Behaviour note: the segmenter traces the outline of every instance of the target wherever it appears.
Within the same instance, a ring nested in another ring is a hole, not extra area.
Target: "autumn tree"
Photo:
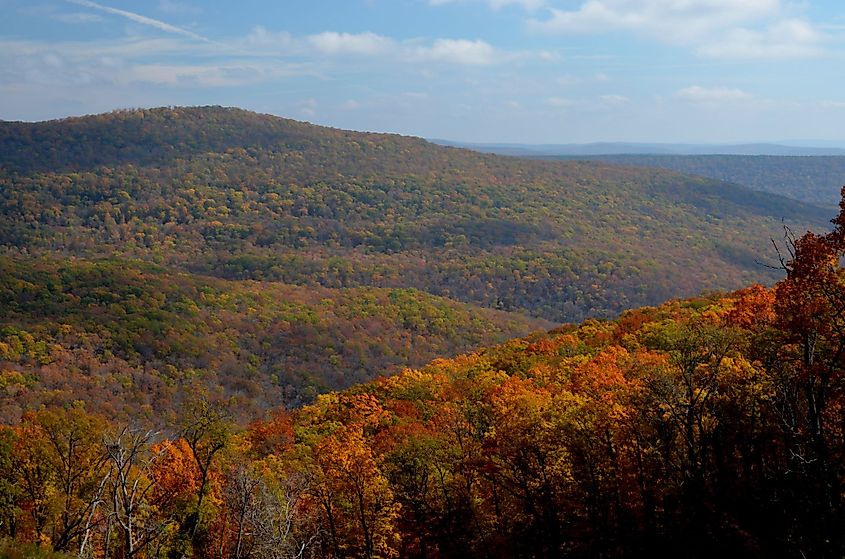
[[[197,502],[195,512],[191,522],[190,533],[191,537],[195,537],[201,524],[203,509],[203,503],[208,493],[210,476],[217,457],[221,451],[225,448],[230,436],[230,423],[228,414],[222,409],[221,405],[210,401],[206,398],[202,397],[189,401],[186,405],[181,418],[181,434],[190,449],[199,471],[199,484],[197,490]]]
[[[780,260],[788,276],[775,287],[775,306],[778,326],[790,345],[782,355],[794,363],[791,374],[784,376],[781,383],[782,411],[794,469],[804,474],[810,493],[797,499],[808,517],[820,517],[813,525],[818,530],[807,545],[816,552],[827,553],[841,545],[841,538],[829,538],[842,514],[841,482],[843,474],[842,459],[843,427],[841,418],[845,409],[845,290],[845,272],[841,265],[845,252],[845,187],[843,187],[839,215],[831,221],[835,227],[831,232],[821,235],[809,232],[797,239],[787,237],[789,256]],[[789,348],[794,347],[796,351],[790,355]]]
[[[37,541],[48,543],[57,551],[85,551],[97,509],[102,503],[106,483],[109,477],[106,454],[102,441],[107,425],[104,418],[86,412],[81,407],[44,410],[27,414],[16,430],[17,447],[13,455],[13,468],[18,474],[17,484],[21,493],[22,506],[29,511]]]
[[[17,518],[20,513],[18,506],[18,500],[20,493],[20,488],[17,484],[17,477],[14,470],[15,458],[13,454],[16,436],[15,430],[3,426],[0,430],[0,534],[13,538],[17,536]]]
[[[669,354],[668,365],[651,371],[645,383],[649,390],[656,396],[678,439],[680,452],[674,455],[683,477],[682,483],[685,508],[692,517],[692,523],[700,521],[706,494],[714,431],[718,424],[718,416],[715,410],[715,403],[720,387],[720,378],[725,372],[725,359],[734,352],[737,342],[737,332],[719,325],[700,321],[678,327],[674,325],[656,334],[651,343]]]

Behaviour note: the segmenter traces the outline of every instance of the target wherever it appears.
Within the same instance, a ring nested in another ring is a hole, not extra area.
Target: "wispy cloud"
[[[546,0],[481,0],[494,10],[497,10],[512,5],[520,6],[528,10],[536,10],[546,5]],[[430,4],[435,6],[473,1],[474,0],[429,0]]]
[[[586,0],[576,10],[549,9],[550,17],[542,20],[536,19],[531,22],[535,29],[550,31],[590,32],[627,29],[662,35],[668,39],[679,41],[694,40],[710,33],[714,30],[764,18],[776,17],[781,11],[780,0],[686,0],[680,2],[676,0]]]
[[[140,24],[149,26],[167,32],[202,41],[209,41],[208,39],[196,33],[168,23],[136,13],[104,5],[88,0],[65,0],[68,2],[80,6],[123,17]]]
[[[483,41],[458,39],[400,40],[372,33],[349,34],[332,31],[297,37],[285,32],[273,32],[257,26],[246,36],[223,43],[205,40],[193,40],[193,34],[168,37],[75,41],[38,41],[0,40],[0,78],[9,83],[30,83],[48,87],[69,83],[111,84],[120,86],[143,83],[174,88],[204,87],[211,88],[267,83],[295,76],[327,77],[332,75],[333,70],[344,67],[347,57],[362,57],[368,59],[374,72],[387,67],[395,68],[413,63],[429,65],[484,66],[516,59],[524,54],[502,51]],[[91,3],[87,0],[72,0],[79,5]]]
[[[300,50],[309,49],[323,55],[336,56],[363,56],[403,62],[429,62],[471,66],[484,66],[513,61],[530,57],[548,60],[552,58],[548,53],[542,52],[532,53],[503,51],[482,40],[456,39],[439,38],[426,42],[418,40],[399,40],[369,32],[356,34],[328,31],[308,36],[298,42]],[[296,47],[297,41],[292,37],[284,35],[281,39],[290,47]],[[266,30],[261,30],[257,35],[273,38]]]
[[[182,89],[191,87],[214,88],[240,86],[269,82],[294,76],[314,75],[314,69],[305,63],[260,57],[240,59],[227,56],[219,57],[212,54],[217,47],[212,44],[189,42],[179,39],[163,38],[154,40],[141,40],[125,42],[100,42],[93,44],[78,42],[47,43],[35,41],[0,41],[0,80],[9,85],[18,84],[50,90],[86,85],[92,87],[123,86],[144,84]],[[169,64],[163,60],[175,60]]]
[[[600,103],[606,106],[611,106],[624,104],[629,102],[631,100],[627,97],[622,95],[614,94],[607,95],[603,95],[599,97]]]
[[[313,48],[322,53],[331,54],[376,55],[389,52],[395,47],[395,43],[392,39],[369,32],[355,34],[327,31],[322,33],[309,36],[306,40]]]
[[[796,19],[782,20],[762,31],[743,28],[733,29],[724,34],[719,40],[699,47],[698,52],[705,56],[716,58],[773,59],[806,58],[818,56],[824,53],[825,36],[807,22]]]
[[[709,57],[754,59],[763,58],[793,58],[815,56],[823,52],[824,32],[808,20],[786,15],[792,12],[779,0],[585,0],[577,8],[569,10],[550,8],[544,18],[531,18],[528,23],[529,30],[548,33],[600,33],[616,31],[630,31],[658,41],[691,48],[700,55]]]
[[[479,40],[467,40],[437,39],[429,46],[419,47],[410,51],[411,55],[425,61],[440,61],[464,65],[477,66],[491,65],[495,62],[497,54],[496,49],[486,42]]]
[[[179,87],[230,87],[248,85],[301,74],[301,68],[293,65],[250,61],[228,61],[230,62],[192,65],[141,64],[132,66],[118,76],[117,82],[121,84],[146,83]]]

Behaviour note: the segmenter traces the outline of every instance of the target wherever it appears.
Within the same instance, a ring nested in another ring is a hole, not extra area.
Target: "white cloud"
[[[427,61],[438,61],[464,65],[473,65],[477,66],[490,65],[496,61],[496,50],[489,44],[480,40],[466,40],[436,39],[432,45],[413,49],[412,53],[413,57]]]
[[[762,31],[739,28],[728,31],[717,41],[701,46],[698,50],[700,55],[716,58],[771,59],[804,58],[822,55],[824,50],[825,37],[806,21],[796,19],[782,20]]]
[[[589,32],[625,29],[657,34],[673,40],[685,42],[709,33],[716,29],[778,15],[781,9],[780,0],[587,0],[576,10],[549,9],[552,16],[545,20],[533,20],[531,24],[534,28],[549,31]]]
[[[696,85],[679,90],[675,93],[675,97],[684,101],[699,104],[713,105],[748,101],[753,99],[753,95],[739,89],[723,87],[704,87]]]
[[[577,9],[567,10],[550,8],[546,19],[532,18],[528,24],[530,29],[543,32],[591,33],[627,30],[663,42],[693,48],[701,55],[711,57],[752,58],[789,58],[813,56],[822,52],[823,33],[811,23],[788,15],[793,8],[784,5],[783,0],[583,0]]]
[[[327,54],[345,54],[368,55],[385,54],[395,47],[395,43],[392,39],[369,32],[358,34],[341,33],[330,31],[329,31],[307,37],[307,42],[318,51]]]
[[[230,62],[219,64],[187,65],[144,64],[132,66],[118,76],[116,82],[126,84],[138,82],[180,87],[230,87],[263,82],[297,74],[296,68],[278,64],[245,62]]]
[[[403,61],[443,62],[453,64],[475,66],[489,65],[501,59],[512,58],[517,54],[499,53],[492,45],[480,40],[452,39],[436,39],[428,45],[413,40],[400,42],[391,38],[369,32],[354,34],[327,31],[322,33],[305,37],[304,46],[321,54],[333,56],[353,55],[388,58],[393,58]],[[272,36],[262,29],[258,28],[250,35],[259,39]],[[290,36],[282,38],[287,40]]]
[[[292,48],[295,44],[295,39],[289,32],[272,32],[261,26],[255,26],[242,42],[242,47],[246,49],[269,49],[273,51],[288,50]]]
[[[476,66],[491,65],[498,61],[512,60],[526,56],[531,53],[508,53],[499,51],[487,42],[480,40],[454,39],[438,38],[427,44],[417,40],[400,41],[370,32],[355,34],[328,31],[306,37],[299,48],[309,49],[323,55],[334,56],[355,55],[397,60],[401,62],[439,62],[459,65]],[[264,42],[275,37],[262,28],[257,28],[250,34],[254,42]],[[293,39],[287,35],[280,38],[280,42],[290,43]],[[537,53],[538,58],[545,59],[545,53]]]

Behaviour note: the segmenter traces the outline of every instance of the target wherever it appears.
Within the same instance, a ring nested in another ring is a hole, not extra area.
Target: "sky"
[[[225,105],[346,129],[392,132],[455,141],[501,143],[583,143],[603,141],[690,143],[792,142],[845,145],[845,2],[838,0],[279,0],[198,1],[189,0],[0,0],[0,120],[42,120],[128,108],[173,105]]]

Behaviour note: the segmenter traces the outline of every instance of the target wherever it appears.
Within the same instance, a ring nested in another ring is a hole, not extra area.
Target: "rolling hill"
[[[209,108],[136,111],[52,123],[4,125],[0,205],[0,423],[0,486],[0,553],[61,557],[73,554],[152,556],[486,557],[841,557],[843,549],[845,357],[845,189],[833,232],[789,239],[788,275],[773,286],[668,301],[492,344],[549,323],[455,299],[558,318],[612,314],[632,302],[776,275],[753,262],[784,221],[795,229],[824,222],[823,210],[770,194],[666,171],[590,163],[518,160],[433,146],[416,139],[329,130],[234,110]]]
[[[319,393],[369,380],[379,374],[392,374],[404,367],[550,327],[548,322],[512,313],[480,308],[408,289],[355,288],[347,289],[314,288],[252,281],[231,281],[173,272],[145,262],[120,260],[89,261],[0,257],[0,423],[15,423],[26,409],[85,402],[88,408],[115,417],[160,421],[177,409],[185,395],[199,393],[230,402],[239,420],[248,421],[270,407],[302,405]]]
[[[522,311],[557,322],[616,315],[624,309],[708,290],[736,288],[753,281],[772,282],[778,275],[756,262],[770,252],[770,238],[780,236],[782,220],[797,231],[823,227],[825,210],[729,184],[667,172],[595,163],[521,160],[438,146],[415,138],[334,130],[236,109],[206,107],[138,110],[49,122],[0,124],[0,242],[6,253],[143,259],[175,269],[230,279],[251,279],[336,288],[362,286],[413,288],[487,307]]]

